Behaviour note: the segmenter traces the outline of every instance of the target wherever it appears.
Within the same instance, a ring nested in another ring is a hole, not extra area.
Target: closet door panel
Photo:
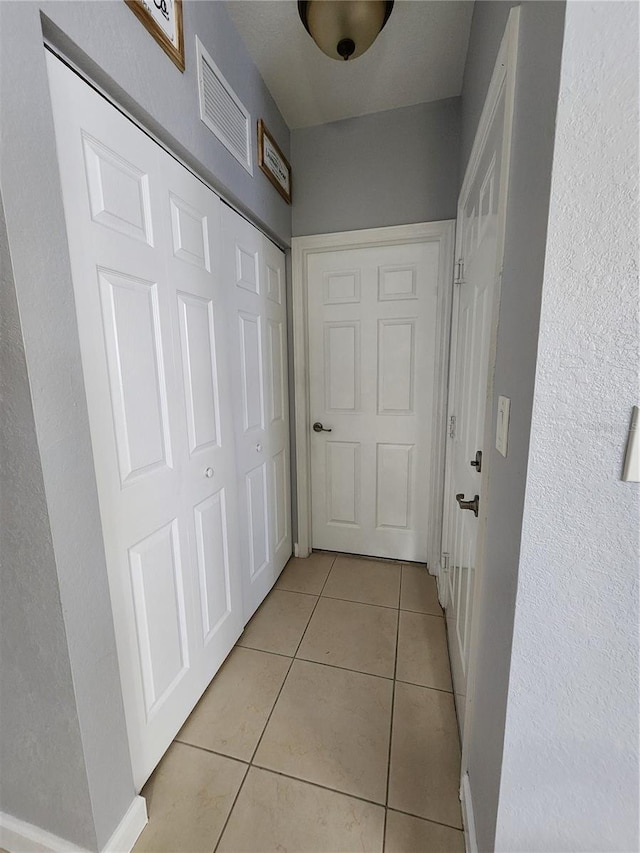
[[[272,587],[291,554],[286,316],[284,266],[284,255],[253,226],[229,208],[223,205],[224,266],[230,329],[234,337],[231,350],[240,506],[243,587],[246,622]]]
[[[64,207],[86,395],[125,713],[135,784],[141,788],[239,636],[243,624],[237,518],[237,491],[234,438],[222,281],[220,199],[66,66],[47,54]]]
[[[243,625],[233,411],[231,388],[227,308],[224,296],[222,264],[221,200],[168,154],[160,152],[163,160],[161,171],[165,182],[164,227],[170,237],[167,258],[175,358],[182,378],[181,411],[187,441],[181,499],[188,532],[194,600],[199,617],[198,644],[202,652],[202,679],[208,684],[238,637]]]

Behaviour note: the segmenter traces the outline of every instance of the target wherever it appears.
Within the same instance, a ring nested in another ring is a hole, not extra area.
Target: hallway
[[[421,567],[316,552],[305,561],[292,558],[143,790],[150,819],[134,850],[139,851],[316,851],[407,851],[463,853],[464,847],[458,794],[460,757],[443,617],[437,598],[435,580]]]

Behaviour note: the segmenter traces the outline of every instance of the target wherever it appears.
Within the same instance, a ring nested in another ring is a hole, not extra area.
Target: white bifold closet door
[[[283,255],[247,223],[236,241],[223,246],[221,199],[67,67],[48,53],[47,57],[90,428],[125,709],[135,783],[140,789],[235,643],[253,610],[271,587],[290,552],[289,478]],[[231,259],[240,258],[238,285],[254,274],[256,301],[230,306],[225,290],[241,291],[223,270],[233,266]],[[231,380],[243,376],[246,416],[235,424]],[[240,455],[242,513],[238,505],[237,449]],[[250,564],[240,554],[250,541]],[[244,611],[243,586],[252,608]],[[242,368],[230,363],[242,353]],[[238,333],[245,335],[238,351]]]
[[[231,363],[236,424],[236,448],[239,482],[239,504],[244,534],[241,542],[245,619],[250,617],[269,591],[291,555],[289,429],[288,406],[286,301],[284,254],[252,225],[225,204],[223,211],[224,277],[229,309],[229,332],[233,346]]]

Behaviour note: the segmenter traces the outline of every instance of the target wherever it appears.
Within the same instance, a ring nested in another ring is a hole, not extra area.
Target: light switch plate
[[[510,411],[510,398],[499,396],[498,401],[496,437],[496,449],[505,457],[507,456],[508,446],[509,423]]]

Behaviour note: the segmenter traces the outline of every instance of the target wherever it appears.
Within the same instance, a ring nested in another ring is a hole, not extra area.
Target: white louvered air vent
[[[238,161],[253,175],[250,128],[252,123],[250,115],[222,74],[220,70],[196,36],[200,116],[203,122]]]

